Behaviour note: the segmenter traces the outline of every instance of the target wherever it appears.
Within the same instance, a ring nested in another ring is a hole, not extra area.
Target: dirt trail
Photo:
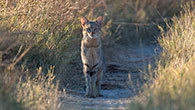
[[[132,101],[132,97],[137,95],[138,92],[145,81],[143,77],[143,72],[146,68],[149,62],[150,64],[156,54],[155,50],[156,46],[154,45],[145,45],[143,46],[138,47],[124,46],[114,46],[114,48],[106,50],[105,52],[107,63],[107,72],[104,74],[102,84],[102,93],[103,97],[93,98],[87,98],[83,97],[84,91],[74,90],[62,97],[62,103],[63,105],[62,110],[66,109],[69,110],[120,110],[127,109],[128,107],[128,103]]]

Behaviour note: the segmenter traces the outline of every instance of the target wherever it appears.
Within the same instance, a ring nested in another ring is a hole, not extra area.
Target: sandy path
[[[112,49],[108,49],[105,53],[106,58],[107,62],[107,72],[104,74],[102,86],[102,93],[103,97],[93,98],[87,98],[83,97],[84,91],[73,90],[69,93],[62,97],[62,110],[124,110],[128,108],[128,103],[131,102],[133,97],[136,96],[141,87],[144,83],[145,81],[143,77],[143,72],[139,71],[144,71],[147,67],[148,63],[151,63],[153,58],[156,54],[155,50],[156,46],[154,45],[145,45],[143,46],[134,48],[129,46],[116,46]]]

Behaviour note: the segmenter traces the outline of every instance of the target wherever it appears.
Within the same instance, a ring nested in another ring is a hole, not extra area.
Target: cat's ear
[[[96,19],[96,22],[100,24],[101,26],[103,19],[103,18],[104,17],[100,16]]]
[[[86,18],[82,16],[81,18],[81,22],[82,28],[88,21]]]

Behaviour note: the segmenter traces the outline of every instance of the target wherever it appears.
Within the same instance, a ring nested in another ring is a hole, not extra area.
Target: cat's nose
[[[95,73],[96,72],[92,71],[89,73],[90,77],[92,77]]]

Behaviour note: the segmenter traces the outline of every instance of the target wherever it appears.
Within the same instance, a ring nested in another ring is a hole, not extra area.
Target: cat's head
[[[96,37],[100,37],[102,33],[101,31],[102,19],[103,21],[102,16],[101,16],[99,17],[94,21],[90,21],[84,17],[81,17],[81,23],[83,30],[83,35],[87,37],[93,38]]]

